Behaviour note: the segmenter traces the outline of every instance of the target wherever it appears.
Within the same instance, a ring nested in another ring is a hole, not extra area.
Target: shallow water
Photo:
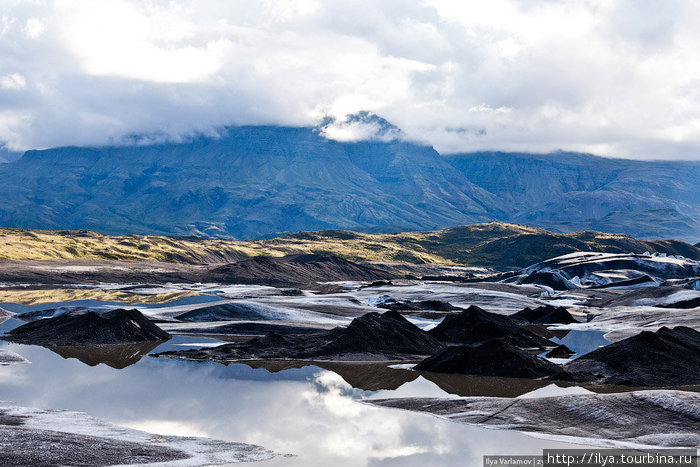
[[[87,365],[77,358],[66,358],[49,349],[0,341],[0,345],[25,356],[32,364],[0,367],[0,400],[30,407],[78,410],[114,423],[160,434],[192,435],[257,444],[276,451],[296,455],[267,461],[261,465],[333,466],[466,466],[481,465],[483,454],[539,454],[543,448],[568,447],[573,445],[533,438],[517,432],[491,430],[453,423],[423,414],[373,407],[360,403],[361,399],[395,397],[452,397],[448,392],[454,387],[478,393],[504,387],[502,379],[459,378],[431,381],[421,374],[404,370],[390,370],[409,375],[387,377],[387,369],[325,365],[338,372],[314,366],[285,369],[277,367],[255,369],[243,364],[200,363],[143,356],[134,363],[119,369],[92,360]],[[179,336],[158,347],[157,351],[213,342],[207,338]],[[515,394],[535,390],[540,384],[523,385],[513,379],[507,392]],[[5,331],[16,324],[12,318],[0,326]],[[372,390],[353,388],[340,374],[358,386],[372,387]]]

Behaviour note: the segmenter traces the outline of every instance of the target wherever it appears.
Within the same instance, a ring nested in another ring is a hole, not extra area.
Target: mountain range
[[[185,142],[127,146],[71,147],[27,151],[17,160],[0,164],[0,226],[45,229],[89,229],[110,234],[153,234],[253,239],[309,230],[344,229],[376,233],[438,229],[464,224],[497,220],[539,226],[562,233],[589,229],[630,234],[642,238],[674,238],[696,243],[700,238],[700,163],[673,161],[648,162],[604,158],[578,153],[526,154],[489,152],[441,155],[431,147],[396,139],[389,141],[338,142],[325,138],[317,128],[267,126],[228,127],[217,137],[200,137]]]

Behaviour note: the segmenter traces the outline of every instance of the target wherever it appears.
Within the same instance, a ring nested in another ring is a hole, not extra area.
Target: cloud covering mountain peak
[[[173,139],[231,125],[258,124],[313,126],[330,114],[337,122],[324,131],[331,138],[377,137],[369,123],[345,119],[363,110],[382,116],[399,127],[406,138],[431,144],[444,153],[492,149],[530,151],[572,150],[607,155],[647,158],[698,158],[700,141],[698,85],[700,81],[700,62],[695,51],[700,43],[700,31],[695,27],[700,8],[692,1],[564,1],[502,0],[486,3],[441,1],[399,2],[290,0],[286,2],[190,0],[150,1],[7,0],[0,5],[0,140],[14,151],[70,144],[111,144],[130,134],[161,134]]]

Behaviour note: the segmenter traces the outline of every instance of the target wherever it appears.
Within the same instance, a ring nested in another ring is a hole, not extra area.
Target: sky
[[[567,150],[641,159],[700,159],[700,4],[691,0],[493,0],[487,1],[317,0],[149,0],[1,0],[0,5],[0,144],[13,151],[67,145],[125,144],[138,134],[141,140],[182,140],[198,134],[212,134],[225,125],[263,124],[310,126],[336,119],[322,130],[329,139],[348,140],[377,137],[374,126],[346,116],[362,111],[373,112],[400,128],[401,138],[434,146],[441,154],[485,150],[543,152]]]

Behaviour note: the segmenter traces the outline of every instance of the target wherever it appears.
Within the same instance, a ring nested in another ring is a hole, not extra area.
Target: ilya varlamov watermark
[[[498,455],[484,456],[483,467],[518,466],[561,467],[603,467],[618,466],[641,467],[700,467],[696,450],[692,449],[654,450],[625,450],[604,449],[600,450],[544,450],[542,456],[504,455]]]

